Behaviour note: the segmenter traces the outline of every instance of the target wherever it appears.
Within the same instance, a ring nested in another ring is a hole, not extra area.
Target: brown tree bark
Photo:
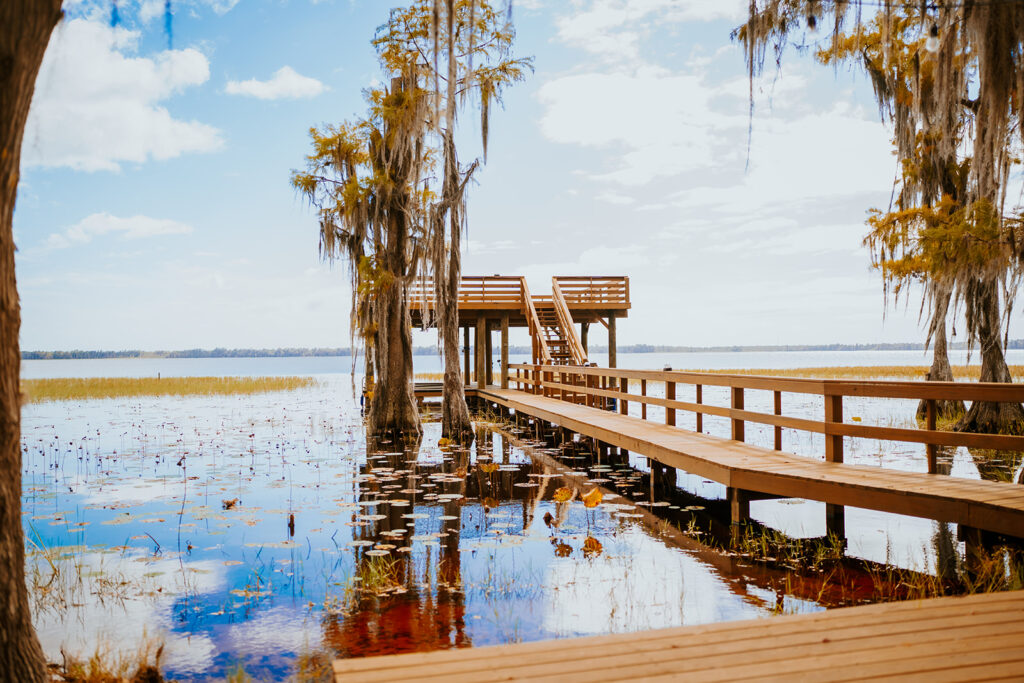
[[[953,382],[954,378],[949,361],[946,331],[946,323],[952,287],[933,282],[933,309],[931,323],[931,340],[933,348],[933,360],[927,376],[927,381]],[[936,400],[936,412],[938,417],[948,419],[961,418],[966,411],[962,400]],[[923,400],[919,403],[917,413],[918,419],[925,419],[927,414],[927,401]]]
[[[462,444],[472,443],[474,436],[473,426],[465,397],[465,383],[461,368],[458,338],[458,292],[461,281],[461,265],[460,228],[454,214],[450,214],[450,243],[446,279],[436,284],[446,290],[436,297],[438,312],[438,330],[442,343],[444,359],[444,372],[442,394],[442,436]]]
[[[409,227],[404,217],[397,210],[393,215],[383,254],[383,262],[392,279],[381,287],[373,302],[373,315],[376,327],[374,335],[373,350],[377,368],[377,382],[370,410],[369,429],[373,435],[419,436],[422,432],[414,393],[412,355],[412,325],[408,302],[408,287],[409,259],[408,255]]]
[[[20,309],[16,283],[12,221],[19,175],[22,139],[37,74],[52,31],[61,18],[60,0],[1,0],[0,5],[0,681],[42,682],[48,679],[43,653],[32,625],[25,580],[24,541],[21,514],[20,382]]]
[[[984,279],[971,283],[965,296],[968,301],[968,320],[979,343],[982,360],[980,382],[1011,383],[1012,378],[1003,353],[1001,334],[998,282],[993,279]],[[1024,432],[1024,410],[1020,403],[1006,403],[975,401],[965,415],[954,427],[955,431],[987,433],[1004,433],[1019,434]]]

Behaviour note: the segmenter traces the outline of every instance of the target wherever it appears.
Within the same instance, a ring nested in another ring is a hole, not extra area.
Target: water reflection
[[[845,554],[805,563],[823,534],[807,520],[820,518],[811,502],[758,501],[751,513],[762,520],[777,511],[784,524],[752,525],[746,547],[731,547],[726,502],[698,495],[712,486],[681,487],[686,473],[657,469],[635,454],[604,451],[579,438],[541,442],[529,426],[479,424],[476,442],[469,448],[440,446],[438,423],[426,422],[423,440],[411,444],[367,440],[345,379],[296,392],[236,399],[214,398],[121,400],[27,406],[24,423],[24,519],[34,586],[36,621],[50,659],[59,659],[61,647],[86,655],[105,642],[132,649],[143,630],[166,641],[168,675],[187,680],[218,679],[239,662],[255,678],[284,678],[299,657],[353,657],[390,652],[429,650],[710,622],[818,609],[867,599],[881,576],[854,541]],[[939,575],[954,575],[963,557],[953,529],[924,520],[912,532],[874,533],[873,543],[921,552],[925,543]],[[753,551],[762,536],[777,561],[766,562]],[[850,514],[859,526],[876,531],[885,525]]]

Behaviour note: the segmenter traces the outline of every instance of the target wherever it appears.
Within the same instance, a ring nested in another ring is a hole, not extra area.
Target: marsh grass
[[[147,396],[231,395],[289,391],[312,386],[317,381],[311,377],[160,377],[116,378],[64,378],[23,380],[21,384],[24,403]]]
[[[72,683],[163,683],[165,679],[159,670],[164,647],[160,641],[144,634],[136,651],[117,653],[109,643],[100,643],[93,654],[85,659],[67,655],[62,649],[63,660],[62,664],[51,664],[50,669],[55,679]]]
[[[849,379],[882,378],[902,380],[925,380],[929,369],[927,366],[850,366],[848,367],[815,367],[793,368],[697,369],[688,371],[715,374],[760,375],[787,377],[834,379]],[[952,370],[955,379],[980,379],[980,366],[975,365],[965,366],[953,365]],[[1012,375],[1019,376],[1024,372],[1024,365],[1011,365],[1010,370]]]

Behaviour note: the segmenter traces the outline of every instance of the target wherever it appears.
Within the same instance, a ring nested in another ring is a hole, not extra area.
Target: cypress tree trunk
[[[933,361],[927,376],[927,381],[935,381],[952,382],[954,379],[948,357],[946,330],[946,323],[948,307],[952,292],[951,287],[937,283],[933,283],[934,292],[932,322]],[[948,419],[958,418],[963,416],[966,409],[962,400],[943,400],[936,402],[936,412],[938,417]],[[923,419],[927,416],[927,401],[923,400],[919,403],[917,412],[918,418]]]
[[[32,683],[48,680],[43,653],[32,625],[25,580],[25,561],[20,499],[21,494],[19,301],[16,284],[12,223],[19,173],[23,133],[38,71],[53,28],[61,18],[60,0],[1,0],[0,5],[0,680]]]
[[[463,444],[470,444],[474,438],[473,427],[465,397],[459,345],[458,308],[458,291],[461,279],[460,236],[459,226],[452,213],[450,222],[451,242],[446,281],[437,284],[447,290],[437,297],[438,309],[438,329],[442,341],[445,366],[442,395],[442,436]]]
[[[414,395],[412,357],[412,326],[408,303],[407,276],[409,268],[407,251],[409,234],[408,225],[400,210],[393,210],[382,260],[389,276],[380,286],[373,301],[373,316],[376,327],[373,346],[378,374],[378,378],[371,407],[369,424],[372,435],[421,435],[421,427]]]
[[[974,297],[974,310],[973,332],[979,341],[982,360],[980,382],[1011,383],[1012,379],[1003,352],[1000,331],[1000,318],[998,284],[993,278],[971,282],[968,296]],[[955,431],[990,433],[1007,433],[1018,434],[1024,431],[1024,410],[1020,403],[1006,403],[975,401],[968,412],[954,427]]]

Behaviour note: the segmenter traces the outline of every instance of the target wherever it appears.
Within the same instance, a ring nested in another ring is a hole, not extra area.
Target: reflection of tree
[[[1002,482],[1014,482],[1016,472],[1024,460],[1024,453],[1017,451],[997,451],[985,449],[968,449],[982,480]]]
[[[348,614],[326,614],[322,622],[325,643],[334,649],[339,657],[357,657],[398,652],[421,651],[470,646],[471,642],[465,631],[465,608],[461,578],[460,536],[461,532],[461,499],[445,499],[440,503],[418,500],[420,493],[400,493],[394,497],[409,500],[410,506],[381,505],[376,512],[385,518],[357,528],[356,538],[397,546],[388,556],[378,558],[366,555],[366,548],[356,548],[355,576],[366,575],[371,567],[379,572],[384,567],[392,581],[404,590],[378,595],[367,590],[358,593]],[[393,444],[368,441],[368,454],[386,449],[391,452],[385,461],[369,460],[363,474],[373,474],[377,462],[387,463],[376,467],[381,476],[362,484],[364,500],[386,499],[379,481],[402,482],[406,491],[417,489],[433,473],[444,473],[455,479],[459,469],[468,466],[468,451],[457,449],[439,465],[421,465],[417,463],[420,441],[409,444],[399,454]],[[450,516],[454,520],[440,520],[440,532],[445,534],[438,548],[428,547],[421,563],[412,552],[399,552],[399,548],[410,548],[417,521],[404,516],[418,511],[439,513],[431,517]],[[433,489],[440,493],[465,493],[465,480],[457,483],[446,482]],[[409,530],[405,534],[391,535],[387,532]]]

